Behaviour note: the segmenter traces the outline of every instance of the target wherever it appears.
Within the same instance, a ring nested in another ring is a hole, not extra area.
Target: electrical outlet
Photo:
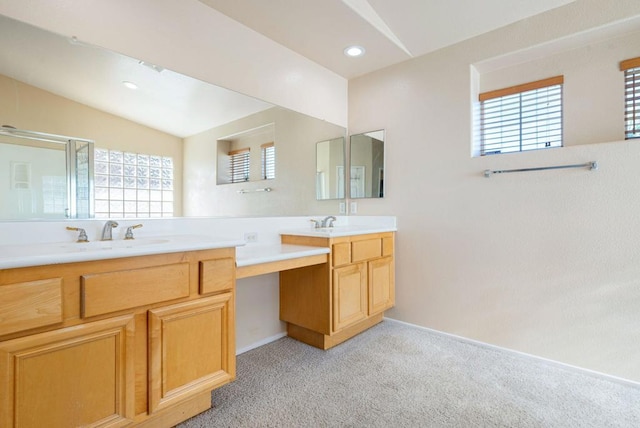
[[[357,212],[357,202],[353,201],[351,202],[350,203],[350,213],[352,214],[356,214]]]
[[[247,232],[245,233],[244,234],[244,239],[246,243],[253,243],[257,242],[258,238],[258,236],[257,232]]]
[[[340,202],[339,205],[339,214],[346,214],[346,203],[344,202]]]

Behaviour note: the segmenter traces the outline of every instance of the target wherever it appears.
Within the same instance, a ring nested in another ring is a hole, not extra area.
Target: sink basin
[[[139,239],[127,240],[97,241],[82,243],[70,243],[60,246],[61,252],[74,252],[97,251],[118,249],[135,248],[147,246],[159,245],[169,243],[168,239],[137,238]]]
[[[0,245],[0,269],[85,261],[114,258],[167,253],[174,252],[233,247],[244,244],[244,240],[237,238],[228,238],[193,235],[169,235],[146,238],[142,237],[131,240],[93,241],[84,243],[73,242],[36,243],[17,245]]]
[[[390,231],[396,231],[395,227],[359,226],[361,225],[347,225],[343,226],[339,226],[319,228],[311,228],[287,230],[279,232],[282,234],[287,234],[307,236],[325,237],[329,238],[334,237],[346,236],[370,233],[376,233]]]
[[[54,255],[83,252],[111,250],[144,247],[165,244],[170,241],[167,239],[160,239],[143,238],[132,240],[95,241],[84,243],[51,243],[8,246],[0,246],[0,258],[11,257],[32,257],[46,255]]]

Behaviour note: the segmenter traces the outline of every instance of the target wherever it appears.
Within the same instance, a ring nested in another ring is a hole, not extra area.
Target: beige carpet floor
[[[489,348],[392,321],[385,321],[330,351],[320,351],[287,337],[240,355],[237,362],[237,380],[211,393],[213,408],[181,424],[181,428],[206,427],[584,427],[640,427],[640,388],[497,349]]]

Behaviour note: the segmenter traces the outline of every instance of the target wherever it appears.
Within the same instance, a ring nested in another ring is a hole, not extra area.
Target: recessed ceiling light
[[[122,81],[122,84],[126,87],[133,90],[138,89],[138,87],[135,83],[128,81]]]
[[[358,57],[364,55],[365,51],[364,47],[358,46],[350,46],[345,49],[344,52],[345,55],[351,57]]]

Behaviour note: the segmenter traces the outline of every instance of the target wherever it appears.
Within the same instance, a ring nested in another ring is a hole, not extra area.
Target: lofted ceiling
[[[274,41],[348,79],[371,72],[450,45],[573,1],[569,0],[197,0],[204,4]],[[186,137],[271,107],[270,104],[166,70],[159,70],[131,58],[88,45],[74,39],[53,34],[0,15],[0,73],[15,79],[64,97],[179,137]],[[354,44],[364,46],[366,55],[356,58],[347,58],[343,52],[346,47]],[[134,81],[140,87],[135,92],[122,86],[124,80]]]
[[[428,53],[574,1],[570,0],[268,0],[198,0],[203,3],[288,48],[348,79]],[[350,44],[365,47],[366,55],[356,58],[348,58],[342,53]]]

